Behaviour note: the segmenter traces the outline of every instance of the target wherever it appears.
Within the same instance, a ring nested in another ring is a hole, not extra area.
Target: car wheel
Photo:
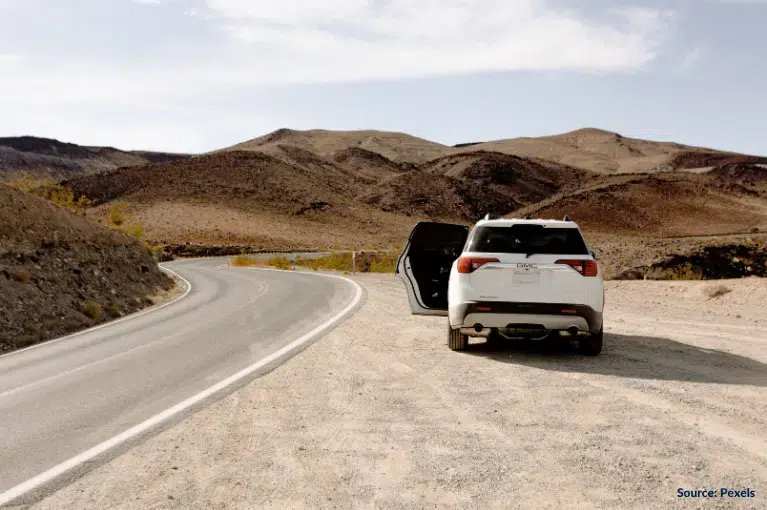
[[[590,335],[589,337],[579,340],[578,349],[579,353],[586,356],[596,356],[601,353],[603,346],[603,331],[601,328],[598,333]]]
[[[456,351],[464,351],[468,343],[468,336],[461,333],[459,329],[453,329],[448,322],[448,345],[451,350]]]

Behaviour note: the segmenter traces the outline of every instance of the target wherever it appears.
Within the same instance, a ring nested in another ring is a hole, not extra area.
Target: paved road
[[[350,281],[311,273],[264,271],[224,267],[225,259],[175,261],[166,266],[190,282],[192,288],[186,297],[155,311],[71,338],[0,357],[0,494],[111,438],[268,357],[344,311],[361,300],[361,290]]]

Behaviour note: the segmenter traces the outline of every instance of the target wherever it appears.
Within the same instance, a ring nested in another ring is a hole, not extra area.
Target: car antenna
[[[524,218],[527,220],[531,220],[533,219],[531,215],[529,215]]]
[[[572,221],[569,215],[565,215],[563,222],[564,221],[568,221],[566,222]]]
[[[487,213],[484,218],[484,220],[490,220],[491,218],[491,214],[489,213]]]

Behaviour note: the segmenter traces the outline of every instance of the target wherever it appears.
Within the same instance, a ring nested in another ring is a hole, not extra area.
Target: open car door
[[[416,315],[447,315],[448,306],[447,295],[449,277],[453,262],[460,257],[467,239],[469,230],[467,226],[432,222],[419,222],[411,232],[408,242],[398,260],[396,274],[404,281],[412,313]]]

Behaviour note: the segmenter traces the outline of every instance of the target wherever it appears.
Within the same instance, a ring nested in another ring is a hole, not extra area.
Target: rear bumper
[[[465,302],[450,308],[449,315],[452,328],[472,327],[478,323],[487,328],[504,328],[511,324],[539,324],[550,330],[565,330],[573,326],[584,332],[598,333],[602,329],[603,313],[587,305],[577,305],[557,303],[480,302]]]

